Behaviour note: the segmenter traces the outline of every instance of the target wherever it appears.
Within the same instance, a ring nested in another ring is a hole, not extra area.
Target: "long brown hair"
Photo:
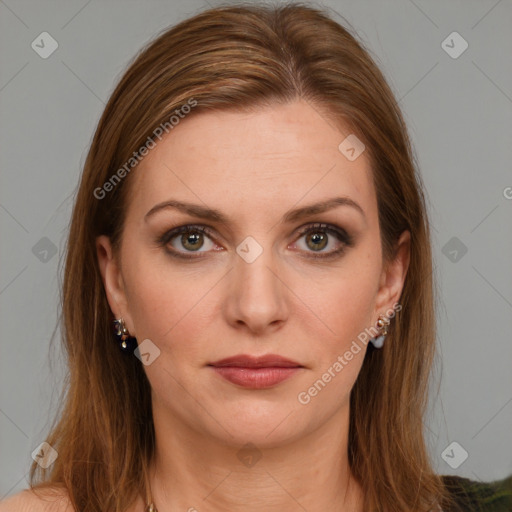
[[[357,135],[365,144],[371,160],[377,198],[384,262],[391,261],[398,236],[406,229],[411,233],[410,265],[400,300],[402,308],[391,325],[385,346],[377,352],[370,345],[350,398],[349,463],[365,494],[365,510],[389,512],[426,512],[449,502],[440,477],[433,470],[424,439],[422,421],[426,412],[429,376],[435,353],[435,317],[430,234],[423,187],[399,105],[366,47],[322,9],[299,3],[272,6],[252,3],[216,7],[193,16],[161,34],[144,48],[130,65],[111,96],[101,118],[88,153],[74,205],[67,248],[62,298],[63,318],[63,341],[68,359],[69,380],[62,409],[56,417],[47,440],[60,454],[48,471],[32,463],[29,482],[33,490],[63,485],[77,511],[125,511],[139,495],[147,496],[147,470],[155,445],[149,382],[137,357],[123,357],[112,337],[110,309],[105,294],[95,250],[95,238],[101,234],[109,235],[116,249],[121,238],[131,175],[136,171],[136,162],[127,163],[142,146],[158,139],[156,128],[163,125],[169,133],[172,129],[171,116],[190,111],[189,116],[208,110],[252,111],[301,99],[306,101],[330,122]]]

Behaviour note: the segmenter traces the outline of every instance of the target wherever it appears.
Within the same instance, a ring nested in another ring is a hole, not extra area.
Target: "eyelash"
[[[316,223],[307,225],[300,229],[298,239],[310,233],[323,232],[334,235],[342,244],[339,248],[328,253],[316,254],[313,252],[306,257],[316,259],[332,259],[343,254],[347,248],[354,246],[354,239],[344,230],[333,225],[322,223]],[[202,258],[205,256],[187,256],[180,252],[173,249],[168,249],[167,244],[179,234],[191,232],[206,234],[210,239],[214,235],[213,230],[207,226],[201,225],[188,224],[174,228],[166,232],[157,239],[158,246],[165,247],[166,252],[173,257],[190,260]],[[186,251],[191,253],[193,251]]]

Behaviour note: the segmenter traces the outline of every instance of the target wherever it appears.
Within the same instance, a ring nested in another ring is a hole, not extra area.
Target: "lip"
[[[301,370],[301,367],[274,367],[252,368],[247,368],[232,366],[225,366],[223,367],[212,367],[215,372],[222,377],[232,383],[250,389],[263,389],[272,387],[288,379]]]
[[[220,367],[260,368],[298,368],[303,367],[299,363],[275,354],[269,354],[261,356],[254,356],[243,354],[238,355],[219,360],[209,364],[209,366]]]
[[[263,356],[239,355],[217,361],[208,365],[220,376],[234,384],[250,389],[263,389],[272,387],[286,380],[300,371],[304,367],[296,362],[275,354],[270,354]]]

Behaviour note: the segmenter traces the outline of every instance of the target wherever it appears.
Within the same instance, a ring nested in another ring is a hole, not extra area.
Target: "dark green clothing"
[[[457,476],[443,475],[442,478],[445,485],[456,501],[458,508],[443,508],[443,512],[512,512],[512,475],[502,480],[490,482],[480,482]]]

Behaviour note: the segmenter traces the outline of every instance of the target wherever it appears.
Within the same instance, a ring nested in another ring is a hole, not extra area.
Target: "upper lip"
[[[223,367],[229,366],[234,367],[254,368],[277,367],[301,367],[303,366],[294,361],[275,354],[270,354],[262,356],[254,356],[242,354],[219,360],[210,364],[210,366]]]

